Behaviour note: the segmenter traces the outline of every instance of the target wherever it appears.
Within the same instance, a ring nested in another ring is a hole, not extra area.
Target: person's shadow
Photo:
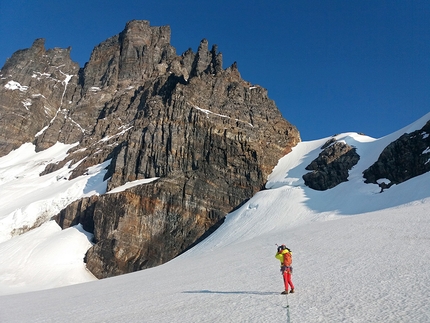
[[[280,293],[272,292],[250,291],[223,291],[203,290],[196,290],[194,291],[184,291],[181,293],[190,294],[239,294],[258,295],[276,295]]]

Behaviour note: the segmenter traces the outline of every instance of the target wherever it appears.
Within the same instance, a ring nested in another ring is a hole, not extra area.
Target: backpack
[[[292,263],[292,256],[291,252],[287,252],[283,254],[284,262],[283,260],[283,265],[286,266],[290,267]]]

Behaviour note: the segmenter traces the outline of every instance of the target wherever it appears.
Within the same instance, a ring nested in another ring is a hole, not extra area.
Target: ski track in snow
[[[429,114],[416,122],[390,135],[376,139],[352,133],[337,135],[336,139],[354,146],[361,157],[359,163],[350,171],[349,180],[328,191],[318,192],[305,187],[301,176],[306,172],[305,168],[321,151],[320,147],[330,138],[301,143],[289,154],[281,159],[269,177],[266,188],[227,216],[223,225],[209,237],[184,254],[163,265],[139,272],[98,281],[86,273],[81,259],[89,245],[90,235],[78,227],[60,231],[54,222],[49,222],[36,229],[0,244],[0,291],[6,296],[0,296],[0,322],[214,322],[287,322],[287,301],[291,322],[430,322],[430,261],[429,172],[380,193],[378,185],[364,184],[361,172],[376,160],[385,146],[405,133],[421,128],[429,118]],[[55,156],[66,153],[57,145],[58,151],[50,156],[48,152],[35,163],[35,155],[14,152],[0,159],[0,186],[10,184],[9,189],[16,189],[15,196],[25,195],[13,183],[30,176],[30,169],[41,167]],[[283,287],[278,261],[274,257],[276,245],[284,242],[293,252],[295,295],[279,295]],[[90,171],[85,194],[103,194],[103,171],[105,164]],[[59,261],[70,261],[70,265],[54,265],[57,257],[49,258],[64,249],[68,250]],[[63,285],[58,282],[74,272],[80,276],[63,284],[72,286],[41,290]],[[147,179],[124,185],[121,190],[153,180]],[[45,281],[47,270],[59,269],[49,273],[53,280]],[[55,180],[68,175],[65,168]],[[33,185],[44,185],[35,178]],[[56,250],[60,240],[65,244]],[[39,290],[31,293],[12,293]]]

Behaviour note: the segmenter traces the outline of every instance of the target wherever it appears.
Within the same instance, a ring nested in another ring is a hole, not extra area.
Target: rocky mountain
[[[38,150],[46,149],[57,142],[78,143],[62,162],[48,165],[43,173],[48,173],[67,165],[78,165],[70,179],[86,173],[89,167],[109,160],[108,177],[108,192],[130,181],[153,178],[152,182],[134,187],[125,191],[87,198],[74,202],[56,216],[57,222],[64,228],[80,222],[87,231],[93,232],[95,245],[88,252],[86,258],[87,266],[99,279],[157,265],[169,260],[182,252],[222,220],[226,214],[251,197],[264,186],[267,177],[280,158],[301,140],[297,129],[282,117],[274,102],[268,98],[266,90],[243,80],[235,63],[226,69],[222,68],[222,55],[214,44],[209,50],[208,40],[202,40],[195,54],[191,49],[179,56],[170,44],[170,27],[151,27],[147,21],[130,21],[121,33],[106,40],[94,48],[89,61],[82,69],[70,59],[70,49],[45,49],[43,39],[37,39],[30,48],[18,51],[7,60],[0,73],[0,157],[26,142],[33,142]]]
[[[7,60],[0,73],[0,157],[31,141],[39,152],[59,142],[75,145],[61,162],[48,164],[41,175],[66,167],[74,170],[69,180],[87,173],[90,167],[104,163],[109,165],[105,178],[108,184],[106,194],[83,198],[70,204],[54,217],[62,229],[81,223],[86,230],[94,234],[94,246],[88,250],[85,259],[88,269],[99,279],[155,266],[170,260],[216,229],[227,214],[242,204],[264,187],[268,176],[280,159],[301,141],[298,130],[282,117],[274,102],[268,98],[267,91],[242,79],[236,63],[224,70],[221,54],[215,44],[209,49],[208,40],[201,40],[196,53],[190,49],[179,56],[171,45],[169,26],[153,27],[146,21],[130,21],[122,32],[95,47],[87,64],[82,68],[70,59],[70,49],[45,49],[43,39],[37,39],[30,48],[18,51]],[[421,129],[403,134],[385,147],[373,164],[363,172],[363,182],[378,184],[382,191],[430,170],[430,120]],[[321,191],[330,189],[348,180],[350,172],[361,159],[355,147],[334,135],[318,149],[319,154],[306,168],[307,173],[301,175],[306,186]],[[116,189],[134,181],[139,184],[127,189]],[[14,228],[20,233],[29,228]]]

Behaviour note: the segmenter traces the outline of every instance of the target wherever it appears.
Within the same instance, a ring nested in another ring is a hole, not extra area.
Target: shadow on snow
[[[236,294],[240,295],[244,294],[251,295],[278,295],[279,293],[274,292],[270,292],[250,291],[223,291],[203,290],[196,290],[194,291],[184,291],[181,293],[190,294]]]

